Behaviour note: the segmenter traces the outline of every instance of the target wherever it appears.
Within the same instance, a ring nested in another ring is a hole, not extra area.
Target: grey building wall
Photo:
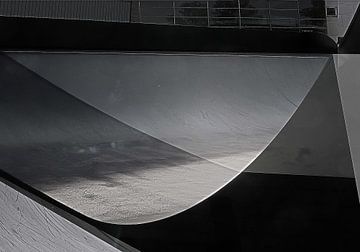
[[[124,22],[130,22],[130,1],[108,0],[71,0],[73,1],[57,0],[0,0],[0,16],[23,17],[53,18],[60,19],[94,20],[99,21]]]
[[[338,37],[343,37],[345,34],[353,18],[357,8],[359,5],[360,1],[358,0],[325,0],[326,2],[326,7],[330,7],[338,9],[337,10],[337,16],[335,17],[327,17],[327,23],[328,35],[334,39],[336,41],[338,41]]]

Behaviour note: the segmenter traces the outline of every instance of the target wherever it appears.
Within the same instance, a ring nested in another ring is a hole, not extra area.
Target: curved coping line
[[[66,51],[46,50],[5,50],[1,52],[8,54],[14,53],[45,54],[58,54],[91,55],[143,55],[166,56],[187,56],[210,57],[232,57],[237,56],[244,57],[279,58],[311,58],[313,59],[322,57],[323,58],[328,58],[331,54],[320,53],[316,54],[304,53],[296,53],[292,54],[288,53],[266,53],[262,54],[256,53],[241,53],[231,52],[227,53],[225,52],[221,53],[217,52],[212,53],[210,52],[173,52],[171,51],[167,52],[145,51],[141,52],[133,51],[81,51],[77,50],[73,51],[64,50]]]
[[[159,141],[192,155],[193,156],[206,161],[227,169],[234,171],[239,174],[245,169],[261,154],[274,139],[291,118],[297,109],[295,109],[288,119],[280,129],[264,148],[260,150],[259,154],[257,155],[246,164],[243,169],[238,170],[231,167],[212,160],[206,158],[192,152],[182,147],[170,143],[156,137],[139,129],[132,126],[109,114],[105,111],[103,109],[99,108],[83,99],[72,94],[66,90],[58,86],[43,76],[42,76],[19,62],[8,55],[15,62],[45,80],[50,84],[61,90],[76,99],[81,101],[85,104],[97,110],[121,123],[133,129]],[[209,54],[195,54],[187,53],[185,54],[176,54],[174,55],[189,56],[195,56],[212,57],[216,56],[219,57],[226,56],[231,57],[235,56],[242,57],[275,58],[305,58],[316,59],[320,57],[312,56],[305,57],[297,56],[282,56],[270,55],[264,56],[257,54],[226,54],[222,55],[217,54],[213,55]],[[170,56],[175,56],[171,53],[130,53],[132,52],[125,53],[121,52],[117,55],[143,55]],[[327,58],[327,60],[324,64],[319,74],[320,75],[324,67],[327,63],[330,56],[324,57],[321,58]],[[66,54],[61,52],[54,52],[54,54]],[[300,103],[300,105],[307,95],[306,93]],[[45,52],[44,54],[53,54]],[[94,55],[98,55],[98,53],[94,53]],[[233,180],[233,176],[229,181]],[[294,105],[291,101],[288,102]],[[78,53],[81,54],[87,54],[85,53]],[[312,89],[310,88],[308,92]],[[102,53],[99,54],[102,55]],[[107,55],[107,53],[104,54]]]
[[[315,83],[318,78],[322,73],[324,69],[328,64],[330,60],[330,58],[328,57],[315,81],[311,87],[301,101],[300,104],[293,112],[288,118],[288,119],[284,124],[273,137],[266,146],[259,151],[257,155],[253,158],[240,170],[236,170],[234,169],[218,163],[214,161],[211,161],[207,159],[197,155],[195,155],[205,160],[223,167],[226,168],[236,171],[236,174],[232,177],[225,183],[219,188],[208,195],[204,197],[194,204],[185,209],[179,211],[175,213],[171,214],[166,217],[161,218],[156,220],[147,222],[145,221],[136,223],[128,224],[118,224],[121,225],[128,226],[132,225],[136,225],[150,223],[158,222],[165,219],[172,217],[188,210],[194,207],[212,196],[222,189],[226,186],[238,176],[256,160],[267,148],[275,139],[282,130],[287,124],[299,108],[303,102],[310,92]],[[183,150],[183,149],[176,146],[176,145],[168,144],[170,145],[180,149]],[[105,222],[103,223],[107,223],[109,222]],[[190,154],[192,154],[191,151]]]
[[[307,96],[318,78],[328,64],[332,56],[328,56],[328,57],[315,81],[301,101],[299,105],[288,118],[288,119],[284,124],[272,138],[265,147],[262,148],[255,157],[250,160],[240,171],[235,169],[219,163],[215,161],[211,161],[205,158],[187,151],[187,150],[172,144],[166,142],[140,130],[133,127],[121,121],[113,116],[108,114],[103,110],[98,108],[84,100],[79,98],[63,89],[57,86],[42,76],[23,65],[8,55],[15,63],[27,69],[41,78],[45,80],[51,85],[71,96],[79,100],[85,104],[97,110],[119,122],[144,134],[158,140],[159,141],[174,147],[190,154],[201,159],[222,167],[237,172],[229,180],[220,187],[190,206],[184,209],[180,210],[165,217],[162,217],[158,219],[149,221],[134,222],[130,224],[123,223],[113,223],[100,220],[88,216],[84,214],[86,217],[97,221],[110,224],[123,225],[136,225],[155,222],[163,220],[171,217],[181,213],[197,205],[213,195],[219,191],[232,181],[247,168],[256,159],[264,152],[267,147],[271,144],[281,131],[287,124],[292,117],[301,105],[304,100]],[[258,57],[262,57],[259,54]]]

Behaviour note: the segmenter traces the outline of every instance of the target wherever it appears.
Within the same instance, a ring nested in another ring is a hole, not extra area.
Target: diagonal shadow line
[[[238,173],[234,175],[231,179],[229,179],[227,183],[226,183],[222,186],[193,205],[187,208],[166,217],[167,218],[172,217],[170,216],[176,215],[185,211],[193,207],[211,196],[223,188],[242,172],[237,171]],[[72,97],[74,97],[74,96],[63,90],[59,88],[41,76],[40,76],[36,73],[34,73],[37,76],[46,81],[56,88],[56,89],[60,90],[68,95]],[[275,138],[276,139],[277,133],[269,143],[254,159],[250,161],[248,165],[249,165],[266,149]],[[87,105],[95,110],[99,111],[104,114],[107,115],[106,113],[98,109],[75,97],[75,99],[80,101],[86,105]],[[19,65],[24,68],[33,73],[33,71],[30,70],[26,67],[19,63],[15,61],[16,64]],[[113,116],[108,116],[117,122],[122,123],[122,122],[117,119],[112,117]],[[136,129],[133,130],[135,130],[146,135],[149,135]],[[169,144],[163,141],[159,140],[165,144],[172,146]],[[211,161],[208,161],[210,163],[217,165],[217,164]],[[198,157],[199,158],[203,160],[207,160],[201,157]],[[177,148],[175,145],[174,148],[178,149],[182,150],[183,149]],[[193,154],[185,151],[183,151],[191,155]],[[131,128],[133,127],[127,125],[123,123],[125,125]],[[227,168],[220,164],[219,166],[226,168]],[[309,93],[312,88],[310,88],[307,94]],[[285,123],[283,127],[285,127],[287,123]],[[149,136],[150,137],[156,139],[155,137]],[[325,63],[323,68],[327,65]],[[10,58],[10,60],[14,61],[14,60]],[[322,70],[319,75],[322,73],[323,69]],[[305,95],[304,100],[305,98],[308,95]],[[299,106],[300,107],[302,102],[301,102]],[[293,116],[290,116],[289,118],[289,119]],[[278,133],[282,130],[280,129]],[[248,167],[247,165],[244,169]],[[197,157],[196,155],[192,155],[195,156]]]
[[[195,157],[199,159],[204,160],[215,165],[221,166],[223,168],[231,170],[236,172],[240,172],[238,170],[213,161],[205,158],[181,148],[181,147],[171,144],[163,140],[157,138],[129,125],[129,124],[125,123],[118,119],[108,114],[104,111],[75,96],[63,89],[62,89],[54,84],[50,81],[39,74],[30,69],[24,65],[13,59],[9,56],[4,53],[0,54],[6,57],[10,60],[15,64],[23,68],[32,73],[32,74],[45,81],[54,88],[66,95],[71,97],[79,101],[85,105],[90,109],[96,110],[97,111],[101,113],[105,116],[131,129],[147,136],[148,137],[167,145],[171,147]]]
[[[208,162],[222,167],[236,172],[238,174],[247,169],[252,162],[268,147],[282,130],[288,123],[297,110],[301,105],[317,80],[327,65],[329,58],[325,61],[317,77],[311,87],[304,96],[299,105],[295,105],[288,97],[284,96],[284,94],[280,92],[282,96],[286,100],[295,107],[295,108],[291,115],[287,119],[286,121],[270,140],[263,148],[258,151],[258,154],[245,165],[240,169],[236,169],[227,165],[220,163],[197,154],[182,147],[177,145],[158,138],[148,133],[147,133],[140,129],[134,127],[129,124],[122,121],[118,118],[109,114],[105,111],[99,108],[83,99],[78,97],[59,87],[38,73],[30,69],[24,65],[8,56],[8,57],[14,61],[18,64],[32,72],[36,75],[45,80],[58,89],[65,93],[89,106],[115,120],[124,125],[159,141],[175,148],[191,155],[200,159],[204,160]]]

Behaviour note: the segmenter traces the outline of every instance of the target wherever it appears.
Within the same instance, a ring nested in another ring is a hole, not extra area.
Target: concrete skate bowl
[[[206,210],[213,197],[229,190],[235,195],[237,190],[231,190],[241,180],[240,173],[270,173],[352,178],[353,174],[336,81],[332,74],[333,62],[326,56],[193,55],[178,54],[28,53],[6,53],[1,56],[1,93],[6,95],[1,98],[1,117],[5,119],[1,125],[0,165],[2,170],[68,207],[98,222],[111,232],[121,234],[119,238],[131,241],[136,234],[149,236],[149,226],[175,222],[202,209]]]

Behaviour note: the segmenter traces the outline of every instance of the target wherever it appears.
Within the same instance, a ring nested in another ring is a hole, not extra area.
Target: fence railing
[[[326,25],[325,2],[317,0],[316,1],[306,0],[248,0],[216,1],[212,0],[206,1],[140,1],[132,1],[131,14],[131,22],[148,23],[178,25],[184,25],[229,28],[270,29],[286,29],[302,31],[318,31],[326,33]]]
[[[167,0],[158,1],[146,0],[0,0],[0,16],[11,16],[28,17],[91,20],[118,22],[145,23],[176,25],[184,25],[210,27],[249,29],[266,29],[270,30],[281,29],[285,29],[299,31],[318,31],[326,33],[327,29],[325,9],[325,4],[324,0],[199,0],[195,1]]]

